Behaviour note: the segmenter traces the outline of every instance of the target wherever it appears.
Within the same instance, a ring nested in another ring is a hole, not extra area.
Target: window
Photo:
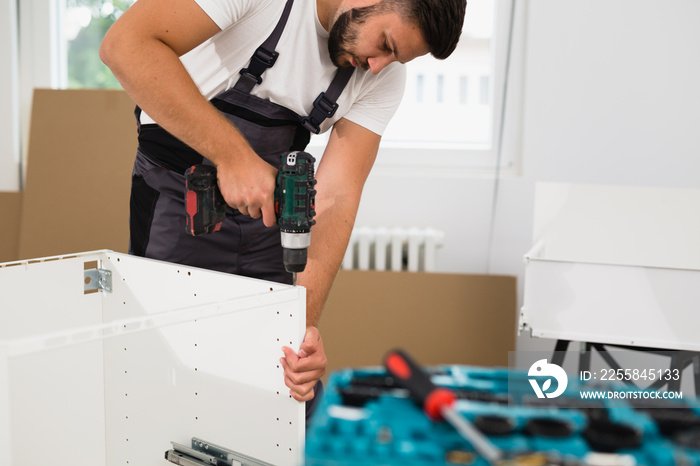
[[[10,14],[1,15],[0,26],[0,56],[4,63],[9,63],[0,74],[0,86],[6,93],[0,93],[0,127],[12,129],[12,134],[2,137],[0,143],[0,174],[0,189],[20,189],[22,185],[22,173],[26,160],[33,92],[37,88],[118,87],[118,83],[99,59],[98,50],[105,32],[111,25],[135,0],[0,0],[0,10]]]
[[[467,79],[471,76],[477,82],[483,74],[492,72],[491,39],[476,39],[466,35],[462,40],[453,54],[447,60],[439,61],[430,56],[421,57],[407,64],[407,82],[420,77],[431,84],[429,98],[420,100],[414,99],[412,94],[405,92],[403,101],[384,135],[382,145],[388,148],[396,148],[439,144],[442,148],[465,149],[478,147],[485,148],[491,144],[491,109],[480,106],[476,100],[474,105],[459,105],[460,88],[458,79],[453,77],[466,74]],[[473,13],[468,6],[467,15]]]
[[[65,66],[58,68],[64,71],[60,77],[60,88],[120,88],[119,83],[108,68],[99,60],[98,51],[102,39],[109,28],[116,20],[136,0],[65,0],[65,8],[63,12],[62,25],[59,32],[59,53],[64,57]]]
[[[426,89],[427,93],[406,92],[400,107],[383,136],[377,165],[389,168],[444,169],[491,170],[497,163],[506,62],[511,28],[510,16],[515,2],[497,2],[493,0],[468,1],[464,30],[457,48],[447,60],[436,60],[430,56],[421,57],[407,64],[408,83],[430,83],[435,89]],[[501,158],[501,166],[514,166],[514,156]],[[430,157],[425,156],[426,150],[430,150]]]

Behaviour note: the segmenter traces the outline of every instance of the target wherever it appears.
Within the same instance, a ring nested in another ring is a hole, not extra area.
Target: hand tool
[[[301,151],[295,151],[281,155],[276,181],[275,198],[275,210],[281,233],[281,242],[283,250],[283,262],[286,270],[291,273],[296,286],[296,274],[304,270],[307,262],[307,251],[310,244],[310,231],[315,222],[315,186],[314,167],[315,159],[311,154]],[[201,164],[189,168],[186,172],[186,192],[185,196],[187,217],[186,228],[187,232],[195,236],[215,232],[221,228],[225,215],[226,204],[218,187],[215,167]]]
[[[468,441],[479,454],[492,464],[504,457],[502,451],[497,447],[468,420],[455,410],[454,405],[457,399],[453,391],[444,387],[439,387],[434,384],[427,373],[420,368],[404,351],[396,349],[390,352],[385,356],[384,365],[388,372],[396,379],[397,385],[402,386],[409,391],[410,398],[423,409],[428,417],[435,421],[445,420],[451,424],[464,439]]]

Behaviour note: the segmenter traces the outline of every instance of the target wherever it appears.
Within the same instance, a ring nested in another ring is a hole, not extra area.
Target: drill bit
[[[296,286],[297,282],[297,274],[296,272],[292,272],[292,282],[293,286]]]

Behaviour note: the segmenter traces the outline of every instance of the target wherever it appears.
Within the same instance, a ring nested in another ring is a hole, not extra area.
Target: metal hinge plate
[[[99,269],[89,269],[84,271],[84,292],[87,293],[93,291],[99,291],[112,292],[112,272],[109,270],[97,268]]]

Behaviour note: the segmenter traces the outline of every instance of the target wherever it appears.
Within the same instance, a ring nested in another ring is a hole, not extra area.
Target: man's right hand
[[[254,153],[243,158],[238,158],[234,161],[224,160],[217,164],[217,175],[219,188],[227,204],[238,211],[255,219],[262,217],[265,226],[270,227],[277,222],[274,207],[274,195],[276,182],[277,170]]]

